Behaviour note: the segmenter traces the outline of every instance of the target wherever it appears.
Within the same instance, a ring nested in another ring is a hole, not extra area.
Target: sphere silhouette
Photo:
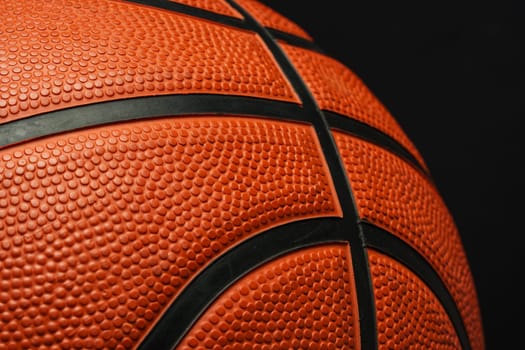
[[[324,52],[300,26],[255,0],[28,1],[4,0],[0,4],[0,191],[0,349],[404,349],[408,348],[483,349],[484,342],[476,291],[460,235],[420,153],[393,116],[351,69]]]

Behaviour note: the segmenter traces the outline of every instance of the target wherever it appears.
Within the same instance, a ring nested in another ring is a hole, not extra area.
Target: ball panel
[[[426,258],[440,276],[456,301],[467,330],[473,350],[481,348],[483,343],[480,312],[473,280],[458,232],[453,219],[436,189],[423,175],[400,158],[379,147],[341,132],[333,131],[334,137],[341,154],[354,195],[360,217],[392,233],[409,244]]]
[[[236,2],[247,11],[263,26],[279,30],[308,40],[312,39],[300,26],[280,14],[269,7],[257,1],[251,0],[237,0]]]
[[[23,1],[7,0],[0,2],[0,11],[7,14],[0,23],[0,33],[7,33],[0,42],[0,107],[0,123],[58,109],[103,101],[154,95],[200,93],[250,96],[298,103],[295,93],[273,58],[256,34],[204,20],[146,6],[105,0],[76,3],[62,0],[40,1]]]
[[[241,19],[242,19],[242,16],[224,0],[169,0],[169,1],[178,3],[198,8],[212,12]]]
[[[281,42],[280,44],[300,74],[321,109],[341,114],[356,119],[377,129],[388,135],[401,144],[424,166],[424,161],[414,145],[405,134],[398,123],[365,85],[352,71],[336,60],[322,54],[297,47]]]
[[[435,295],[424,282],[405,266],[391,257],[390,257],[369,248],[368,253],[377,314],[377,324],[379,349],[407,349],[411,348],[434,349],[462,349],[454,327],[445,310]]]
[[[311,349],[359,349],[359,324],[355,288],[348,245],[334,244],[299,250],[265,264],[238,281],[219,297],[207,310],[182,341],[178,349],[290,349],[294,348]]]
[[[102,345],[109,348],[130,348],[136,346],[181,289],[212,260],[244,239],[275,226],[306,218],[341,215],[330,178],[312,128],[306,125],[248,118],[211,117],[166,119],[113,125],[50,137],[0,151],[0,332],[1,343],[11,347],[30,345],[34,347],[57,344],[64,348],[73,347],[88,348]]]

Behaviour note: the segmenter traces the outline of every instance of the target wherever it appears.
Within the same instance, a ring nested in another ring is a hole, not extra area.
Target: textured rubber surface
[[[261,25],[303,38],[304,39],[311,40],[311,36],[295,23],[260,2],[252,0],[237,0],[236,2],[253,16]]]
[[[369,249],[368,254],[370,260],[371,270],[377,313],[377,321],[379,350],[394,349],[461,349],[460,344],[453,326],[444,309],[430,289],[411,271],[400,263],[392,258],[373,250]]]
[[[359,349],[358,314],[350,255],[347,245],[338,244],[311,248],[298,251],[272,261],[250,273],[232,286],[211,305],[182,342],[178,349],[351,349]]]
[[[135,346],[188,281],[214,258],[243,239],[274,226],[305,218],[340,215],[329,176],[312,129],[300,124],[237,118],[209,118],[204,119],[163,120],[110,126],[33,142],[0,152],[0,262],[2,279],[0,287],[0,341],[7,347],[60,344],[64,347],[90,347],[129,348]]]
[[[303,29],[255,0],[155,0],[25,1],[1,0],[0,11],[5,14],[0,22],[0,349],[43,348],[172,349],[175,345],[221,348],[226,340],[234,348],[376,348],[406,341],[431,347],[435,344],[483,350],[483,337],[475,290],[459,235],[419,153],[392,116],[351,70],[319,51]],[[401,318],[422,309],[409,301],[416,297],[427,304],[429,329],[420,327],[425,318]],[[368,262],[368,247],[385,254]],[[391,317],[396,302],[406,309]],[[405,336],[404,327],[411,327],[414,334]],[[397,288],[396,280],[411,287]],[[190,328],[183,345],[178,342]],[[378,291],[372,281],[384,284]],[[224,311],[225,320],[214,321]]]
[[[241,18],[243,17],[224,0],[170,0],[170,1],[190,6],[198,8],[220,14],[237,18]]]
[[[334,137],[343,159],[354,194],[360,217],[392,233],[408,243],[427,259],[441,277],[455,299],[466,326],[471,344],[473,349],[481,349],[483,341],[480,312],[472,277],[461,241],[451,215],[434,187],[418,172],[403,160],[379,147],[340,132],[334,132]]]
[[[381,103],[357,76],[348,68],[331,57],[315,52],[292,46],[281,41],[281,46],[297,69],[313,95],[320,109],[338,113],[365,123],[387,134],[402,145],[424,166],[424,162],[420,154],[401,128],[398,123]]]
[[[181,93],[210,93],[248,96],[298,102],[294,92],[261,40],[253,33],[147,6],[103,0],[76,2],[53,0],[44,2],[0,1],[0,12],[17,12],[17,17],[10,16],[0,22],[0,33],[7,33],[0,42],[0,55],[3,59],[0,68],[0,124],[43,112],[85,104],[125,98]]]
[[[322,111],[325,118],[330,129],[340,131],[354,136],[377,145],[378,146],[386,150],[395,154],[411,164],[416,169],[417,169],[431,180],[431,176],[428,169],[424,168],[416,158],[404,147],[391,137],[381,131],[355,119],[349,118],[345,116],[327,111]]]

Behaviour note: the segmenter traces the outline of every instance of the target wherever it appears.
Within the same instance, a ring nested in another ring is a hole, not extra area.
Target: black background
[[[522,119],[525,115],[524,104],[525,83],[523,46],[525,13],[516,2],[502,1],[485,4],[480,2],[422,1],[418,3],[363,1],[299,1],[265,0],[263,2],[297,23],[309,33],[323,50],[353,70],[392,113],[424,157],[440,192],[458,226],[477,287],[484,327],[487,349],[504,349],[523,348],[515,340],[521,338],[524,315],[524,298],[521,287],[523,258],[521,254],[523,193]]]

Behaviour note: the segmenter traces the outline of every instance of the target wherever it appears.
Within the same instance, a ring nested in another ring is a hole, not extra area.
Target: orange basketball
[[[348,67],[323,52],[303,29],[256,0],[143,0],[35,1],[4,0],[0,2],[0,298],[0,349],[430,349],[484,349],[484,342],[477,297],[468,262],[454,221],[436,188],[423,159],[395,119]]]

